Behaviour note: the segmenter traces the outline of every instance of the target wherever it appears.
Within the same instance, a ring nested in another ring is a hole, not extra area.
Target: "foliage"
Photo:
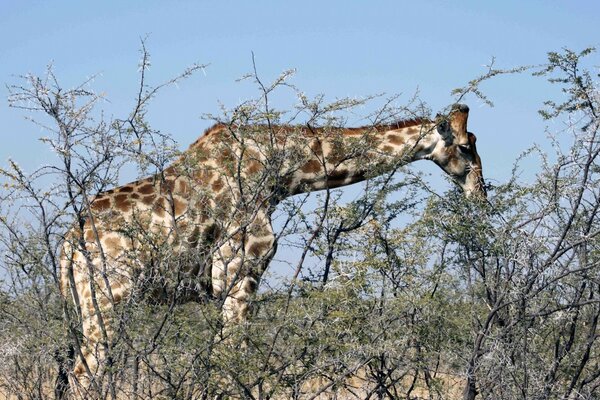
[[[548,64],[535,73],[561,86],[562,100],[545,102],[544,118],[562,118],[566,125],[551,154],[537,153],[542,161],[535,181],[528,184],[517,179],[518,162],[512,180],[488,188],[489,198],[484,202],[468,200],[455,191],[427,197],[418,176],[398,165],[390,172],[368,180],[355,200],[346,201],[339,190],[327,190],[316,196],[293,196],[280,205],[277,216],[279,255],[294,271],[278,284],[267,280],[253,301],[252,318],[245,324],[224,329],[219,299],[182,304],[188,282],[177,273],[186,260],[173,259],[168,243],[149,235],[146,244],[154,246],[157,270],[170,268],[171,274],[148,277],[134,297],[113,310],[117,334],[106,344],[111,355],[93,395],[102,398],[218,398],[291,399],[338,398],[590,399],[598,397],[600,355],[597,342],[600,245],[598,211],[600,207],[598,119],[599,93],[591,72],[581,68],[582,59],[594,53],[589,49],[579,53],[568,50],[549,54]],[[25,77],[23,85],[11,86],[11,104],[42,116],[32,117],[49,135],[43,139],[56,155],[56,162],[28,174],[13,161],[4,171],[0,244],[3,250],[0,303],[0,392],[14,398],[50,398],[65,395],[65,389],[53,381],[69,369],[82,339],[79,315],[70,300],[60,296],[58,259],[65,232],[82,225],[92,197],[118,183],[118,170],[126,163],[135,163],[142,174],[160,173],[179,155],[169,137],[152,129],[146,120],[146,106],[162,86],[151,87],[145,82],[149,56],[143,47],[139,93],[134,109],[127,117],[108,121],[94,109],[100,98],[85,85],[64,91],[50,68],[46,78]],[[220,115],[217,120],[238,127],[239,141],[261,140],[255,125],[302,124],[327,129],[344,123],[352,111],[379,98],[341,99],[329,104],[320,96],[311,100],[289,83],[289,71],[270,84],[262,83],[255,70],[246,77],[257,85],[260,96]],[[396,97],[389,99],[367,118],[372,125],[404,117],[427,116],[429,109],[415,98],[409,106],[398,106]],[[248,203],[260,192],[264,181],[280,179],[278,165],[303,161],[297,148],[271,152],[268,173],[247,183]],[[298,100],[298,108],[290,112],[273,109],[268,100],[274,91],[288,89]],[[491,70],[455,93],[460,98],[470,92],[486,100],[478,84],[504,71]],[[160,288],[177,287],[165,300],[157,304],[148,293],[149,282]],[[369,144],[357,140],[344,150],[360,156]],[[196,65],[166,84],[178,82],[203,66]],[[413,214],[413,221],[399,223],[399,215]]]

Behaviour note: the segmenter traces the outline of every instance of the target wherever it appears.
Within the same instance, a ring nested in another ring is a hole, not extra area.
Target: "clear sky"
[[[497,68],[544,62],[546,52],[567,47],[577,50],[599,44],[600,1],[513,0],[493,1],[321,1],[282,2],[257,0],[251,1],[22,1],[0,0],[0,80],[4,85],[19,82],[15,75],[29,73],[42,74],[47,63],[54,62],[56,74],[67,88],[96,73],[102,74],[93,85],[96,90],[106,92],[111,103],[106,106],[113,113],[124,116],[132,105],[135,91],[140,36],[150,35],[147,44],[152,56],[151,82],[160,83],[194,62],[210,63],[204,74],[200,73],[177,88],[166,90],[153,105],[150,117],[156,128],[172,133],[183,149],[211,123],[200,118],[203,113],[218,113],[219,102],[231,107],[257,93],[249,83],[235,83],[236,78],[251,70],[251,52],[255,53],[259,74],[268,81],[285,69],[296,68],[298,72],[293,82],[309,95],[324,93],[330,99],[343,96],[361,96],[383,92],[412,94],[418,87],[422,96],[436,111],[452,103],[451,91],[484,71],[483,66],[495,56]],[[545,141],[544,125],[536,113],[543,99],[557,94],[558,90],[528,75],[500,77],[482,87],[497,106],[489,109],[474,98],[466,99],[471,107],[470,129],[479,136],[478,144],[487,179],[501,180],[507,176],[516,155],[533,143]],[[44,132],[24,120],[25,113],[7,108],[7,89],[2,87],[0,106],[0,164],[12,157],[28,169],[46,162],[53,156],[36,140]]]

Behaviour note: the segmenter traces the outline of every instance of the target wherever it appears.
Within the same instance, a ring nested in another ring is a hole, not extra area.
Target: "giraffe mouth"
[[[465,178],[463,189],[467,198],[476,198],[485,199],[487,196],[487,192],[485,186],[485,182],[481,173],[480,169],[476,167],[470,167],[468,173]]]

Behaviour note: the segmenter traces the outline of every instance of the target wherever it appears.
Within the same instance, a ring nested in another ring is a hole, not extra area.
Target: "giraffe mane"
[[[433,122],[427,118],[410,118],[412,119],[397,120],[393,122],[388,124],[376,125],[375,127],[378,129],[389,130],[406,128],[419,125],[427,124]]]
[[[414,118],[399,120],[386,124],[367,125],[356,127],[332,127],[332,129],[338,129],[341,131],[349,131],[351,132],[368,130],[385,131],[406,128],[433,122],[430,119],[418,117]],[[221,122],[217,122],[205,129],[201,136],[191,144],[189,148],[195,147],[209,137],[212,133],[220,131],[225,128],[236,126],[235,124],[231,125]],[[280,129],[293,129],[298,126],[290,125],[272,125]],[[313,127],[314,131],[320,131],[323,127]]]

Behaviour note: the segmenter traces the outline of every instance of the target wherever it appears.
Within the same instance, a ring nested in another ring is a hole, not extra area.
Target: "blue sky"
[[[251,51],[255,54],[258,70],[264,80],[271,80],[285,69],[296,68],[295,84],[309,95],[324,93],[330,99],[345,96],[363,96],[376,93],[405,93],[407,99],[418,87],[422,98],[436,110],[451,104],[450,90],[484,72],[483,66],[495,56],[497,68],[544,63],[546,52],[568,47],[576,50],[600,44],[597,29],[600,2],[594,1],[370,1],[306,1],[299,2],[251,1],[58,1],[18,1],[0,0],[0,80],[4,85],[19,82],[15,75],[29,73],[42,74],[47,63],[53,62],[57,76],[67,88],[93,74],[100,73],[93,86],[98,91],[107,92],[109,111],[122,116],[131,107],[135,92],[140,37],[150,34],[147,44],[152,56],[151,82],[158,83],[171,77],[193,62],[210,63],[204,74],[198,74],[178,87],[165,90],[153,104],[150,117],[154,126],[172,134],[183,149],[211,124],[200,117],[205,113],[218,113],[220,102],[229,107],[257,93],[251,84],[235,82],[236,78],[251,70]],[[482,86],[497,107],[489,108],[473,97],[466,100],[471,107],[470,129],[477,134],[486,178],[501,181],[507,176],[515,156],[533,143],[545,141],[544,127],[549,123],[541,121],[536,112],[543,100],[558,95],[558,89],[526,74],[502,77]],[[24,112],[8,108],[6,90],[3,86],[0,107],[0,164],[11,157],[29,169],[51,160],[52,156],[36,139],[45,133],[24,120]]]

